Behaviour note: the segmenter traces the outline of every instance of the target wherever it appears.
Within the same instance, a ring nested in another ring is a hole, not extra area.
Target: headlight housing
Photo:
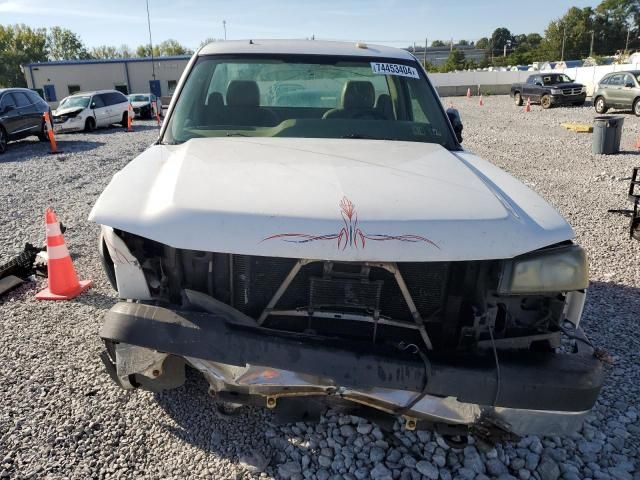
[[[586,86],[582,86],[581,92],[584,93],[588,92],[587,91],[587,87]]]
[[[585,289],[588,285],[588,268],[586,255],[583,249],[576,245],[565,246],[547,249],[517,257],[505,263],[498,288],[498,294],[506,295],[536,294],[573,291]]]
[[[562,89],[551,89],[551,94],[556,95],[561,95],[562,93]]]

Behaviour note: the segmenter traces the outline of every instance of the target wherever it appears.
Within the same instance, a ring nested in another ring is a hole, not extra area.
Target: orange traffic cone
[[[133,132],[133,125],[132,127],[133,121],[132,119],[133,115],[133,110],[131,105],[130,103],[128,107],[127,124],[127,131],[129,132]]]
[[[531,104],[530,97],[528,97],[527,100],[524,111],[527,112],[531,112]]]
[[[640,150],[640,135],[637,139],[635,146],[636,149],[639,150]]]
[[[50,153],[53,154],[58,153],[57,146],[53,129],[53,125],[50,117],[48,112],[44,112],[43,117],[47,130],[47,135],[50,142]]]
[[[37,300],[66,300],[74,298],[84,291],[91,287],[92,283],[90,280],[78,281],[77,275],[60,229],[60,225],[53,210],[49,208],[45,214],[47,243],[47,251],[48,287],[35,295]]]
[[[469,87],[467,91],[466,97],[469,99],[470,99],[472,95],[470,87]]]
[[[480,107],[484,106],[483,98],[481,94],[480,96],[479,105]]]

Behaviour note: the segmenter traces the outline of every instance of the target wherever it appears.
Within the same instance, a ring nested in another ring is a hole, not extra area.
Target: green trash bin
[[[593,154],[614,154],[619,152],[624,119],[624,117],[614,116],[598,116],[594,118],[594,127],[592,141],[592,150]]]

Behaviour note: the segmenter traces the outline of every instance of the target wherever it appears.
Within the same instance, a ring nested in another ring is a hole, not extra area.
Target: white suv
[[[130,103],[128,98],[123,94],[115,90],[101,90],[101,91],[78,93],[65,98],[53,113],[54,128],[56,132],[91,131],[98,127],[104,127],[118,123],[125,127],[127,126],[127,116],[130,115],[129,109]]]

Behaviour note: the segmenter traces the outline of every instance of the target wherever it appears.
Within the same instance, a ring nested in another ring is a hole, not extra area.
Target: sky
[[[226,20],[227,39],[268,38],[307,38],[315,35],[315,39],[362,41],[400,47],[424,44],[424,40],[474,40],[491,34],[496,27],[506,27],[513,33],[543,32],[550,20],[560,17],[571,6],[596,6],[600,1],[578,0],[535,0],[536,9],[525,7],[532,4],[505,0],[326,0],[320,1],[298,0],[149,0],[153,44],[172,37],[191,49],[196,49],[205,38],[224,38],[223,20]],[[132,48],[148,42],[146,0],[0,0],[0,24],[24,23],[32,27],[62,26],[76,32],[88,46],[129,44]]]

